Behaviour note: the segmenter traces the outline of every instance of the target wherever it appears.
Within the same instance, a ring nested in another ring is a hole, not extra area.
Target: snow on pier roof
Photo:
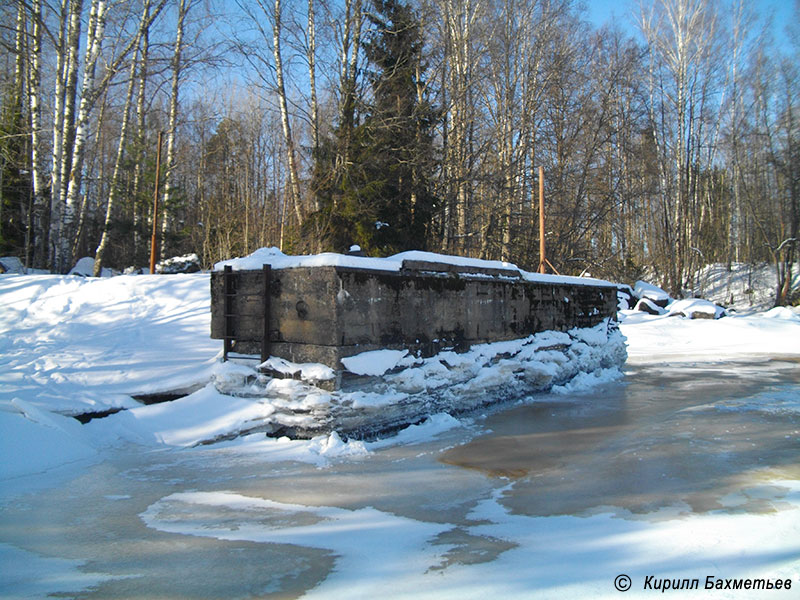
[[[315,255],[286,255],[275,247],[258,249],[248,256],[222,261],[215,264],[214,270],[221,271],[226,266],[231,266],[235,270],[258,270],[265,264],[269,264],[274,269],[286,269],[300,267],[341,267],[400,272],[406,261],[446,264],[468,269],[474,268],[477,275],[486,270],[518,271],[522,280],[554,284],[565,284],[616,287],[614,283],[592,278],[542,274],[524,271],[511,262],[486,260],[419,251],[406,251],[389,257],[379,258],[331,253],[323,253]]]

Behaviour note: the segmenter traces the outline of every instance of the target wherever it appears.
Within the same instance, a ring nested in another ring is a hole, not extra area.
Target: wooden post
[[[545,266],[547,262],[546,256],[545,239],[545,224],[544,201],[544,171],[543,166],[539,166],[539,232],[540,240],[539,249],[540,253],[539,272],[543,274],[547,271]]]
[[[155,184],[152,225],[151,246],[150,261],[150,274],[155,274],[156,247],[156,243],[158,216],[158,212],[160,169],[161,154],[162,138],[163,132],[159,131],[158,136],[157,159],[156,165]]]

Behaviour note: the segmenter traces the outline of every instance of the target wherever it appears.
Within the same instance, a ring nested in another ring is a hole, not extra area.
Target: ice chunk
[[[398,365],[401,359],[408,354],[408,350],[397,350],[383,349],[379,350],[365,352],[349,357],[342,359],[342,363],[349,372],[359,375],[381,376]]]

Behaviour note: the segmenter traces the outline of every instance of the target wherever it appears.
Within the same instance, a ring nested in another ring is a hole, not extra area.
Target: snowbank
[[[447,412],[456,414],[504,399],[567,384],[580,375],[580,379],[563,391],[577,391],[621,377],[619,367],[625,360],[625,341],[614,321],[605,321],[594,327],[561,332],[547,331],[521,339],[476,345],[466,352],[443,351],[429,358],[420,358],[398,350],[370,351],[342,360],[347,370],[342,376],[342,390],[327,392],[303,381],[273,378],[241,367],[227,371],[216,383],[217,391],[237,397],[245,395],[271,408],[261,420],[262,429],[276,436],[284,432],[294,437],[311,437],[336,431],[349,437],[368,438],[383,432],[401,429],[432,413]],[[172,434],[170,439],[182,439],[192,443],[207,441],[208,437],[193,437],[182,434]],[[282,361],[291,373],[301,373],[303,366]],[[192,435],[199,436],[199,429],[192,428]],[[254,423],[247,423],[249,430],[258,426]],[[115,414],[110,420],[122,418]]]
[[[408,353],[408,350],[398,350],[384,349],[374,351],[366,352],[350,357],[344,358],[342,362],[347,371],[359,375],[381,376],[390,370],[395,368]]]
[[[123,411],[90,424],[132,442],[176,446],[192,446],[228,439],[257,431],[277,437],[286,434],[296,438],[323,439],[336,446],[329,436],[335,433],[358,438],[373,438],[380,433],[395,432],[439,412],[458,414],[500,400],[565,385],[561,393],[578,392],[623,376],[618,368],[625,359],[624,339],[614,324],[603,323],[595,327],[564,332],[544,332],[524,339],[474,346],[468,353],[443,352],[429,358],[416,358],[399,351],[367,352],[344,362],[362,376],[341,390],[329,392],[315,387],[312,381],[273,378],[244,365],[226,363],[215,370],[214,383],[177,401]],[[269,364],[283,367],[291,373],[315,374],[314,366],[294,365],[280,359],[270,359]]]
[[[789,309],[783,308],[768,313],[739,316],[735,314],[719,320],[695,320],[675,318],[668,315],[656,316],[636,311],[620,311],[620,328],[628,341],[628,362],[634,364],[646,364],[681,361],[714,361],[735,359],[784,356],[800,356],[800,316]]]
[[[4,380],[0,388],[0,405],[19,398],[41,409],[68,415],[139,405],[131,396],[199,386],[208,382],[221,345],[210,338],[209,278],[207,274],[169,276],[121,276],[103,279],[50,275],[0,276],[0,361]]]
[[[693,280],[695,285],[694,294],[741,313],[748,313],[769,310],[774,304],[777,281],[774,265],[762,264],[732,263],[729,270],[727,264],[715,263],[704,267],[695,274]],[[792,290],[800,290],[800,273],[796,272],[793,277]]]
[[[19,258],[10,256],[8,257],[0,257],[0,274],[25,274],[26,270]]]
[[[95,458],[97,450],[78,421],[74,419],[39,409],[22,400],[16,398],[0,405],[0,473],[0,481],[34,473],[42,473],[60,465]]]

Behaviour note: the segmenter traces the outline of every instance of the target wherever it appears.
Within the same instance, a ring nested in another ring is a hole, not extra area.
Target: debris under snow
[[[155,272],[159,274],[196,273],[201,270],[200,260],[197,254],[192,253],[185,255],[171,258],[163,260],[155,265]]]
[[[641,299],[646,299],[663,309],[669,303],[671,299],[668,293],[662,289],[652,284],[640,280],[635,283],[634,288],[634,292],[637,297]]]
[[[640,312],[644,312],[648,314],[655,315],[661,315],[666,313],[666,309],[658,305],[653,301],[648,298],[642,298],[634,305],[634,310]]]
[[[718,319],[729,314],[724,308],[708,300],[700,298],[688,298],[674,301],[664,290],[644,281],[637,281],[633,293],[633,300],[638,298],[633,309],[638,312],[642,312],[652,315],[678,316],[693,319]],[[623,302],[624,298],[620,298],[619,310],[624,312],[630,305],[630,300]]]
[[[77,261],[74,267],[69,271],[68,275],[75,275],[85,277],[92,277],[94,272],[95,259],[90,257],[83,257]],[[101,271],[101,277],[110,277],[114,275],[113,269],[103,268]]]
[[[725,309],[707,300],[695,298],[672,301],[668,306],[667,314],[671,316],[683,316],[692,319],[701,318],[714,319],[718,319],[727,314]]]
[[[26,270],[19,258],[15,257],[0,257],[0,274],[25,274]]]

